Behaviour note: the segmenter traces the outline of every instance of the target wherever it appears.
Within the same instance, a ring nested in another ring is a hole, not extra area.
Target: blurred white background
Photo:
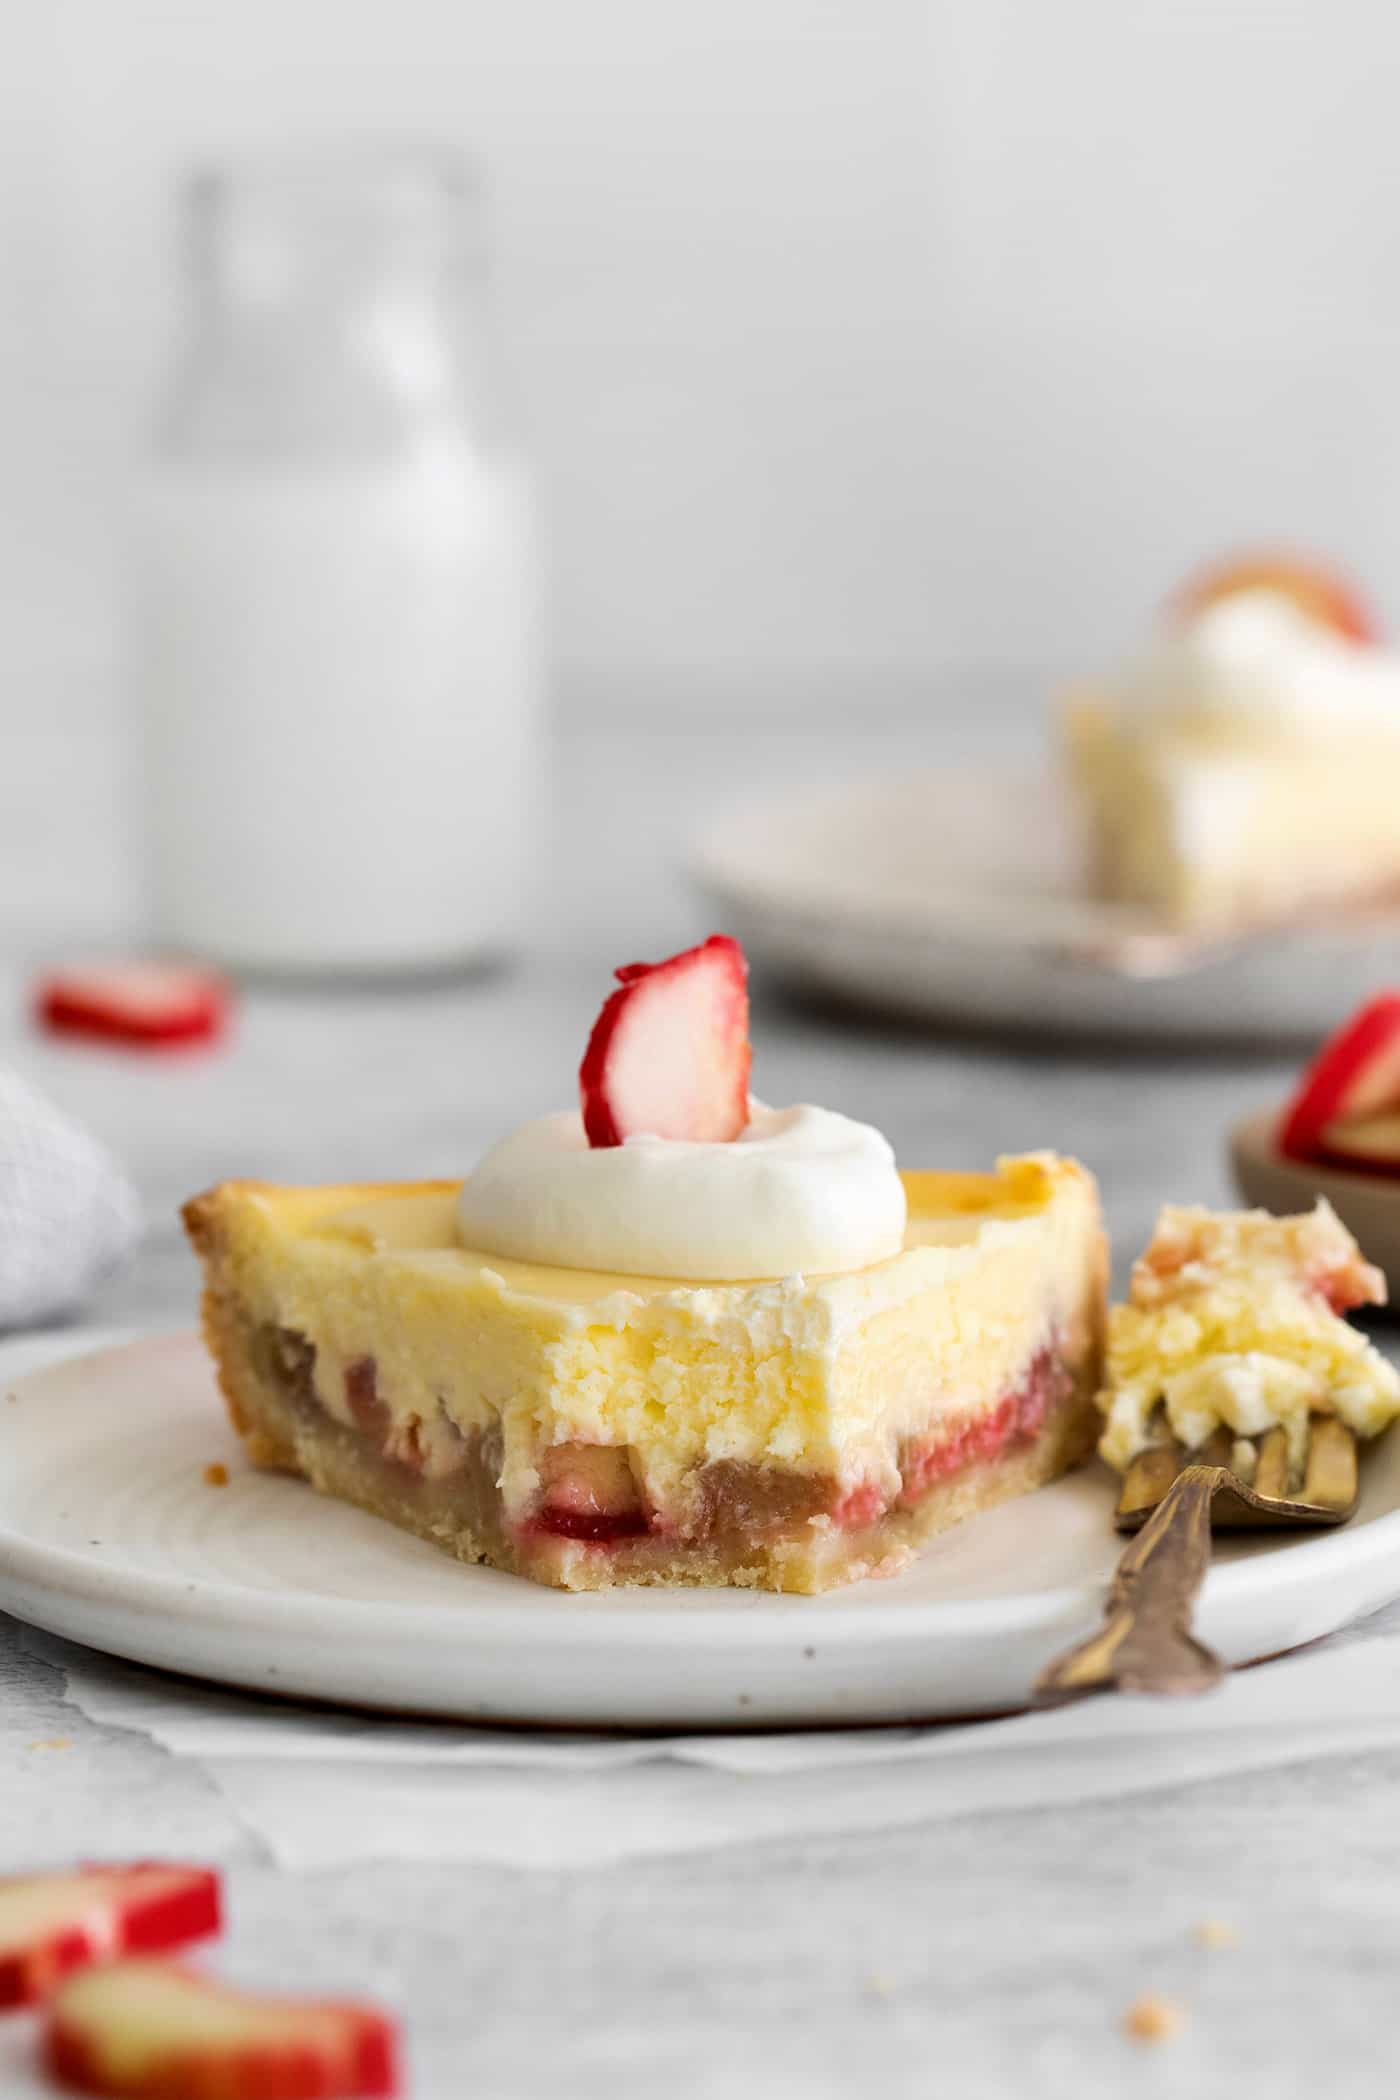
[[[0,92],[0,535],[6,617],[0,655],[13,696],[31,659],[100,671],[110,647],[111,574],[122,483],[174,318],[173,176],[190,159],[310,134],[422,134],[478,147],[490,170],[499,297],[549,521],[556,690],[562,704],[789,706],[957,698],[977,671],[1023,671],[1028,687],[1117,645],[1179,566],[1237,536],[1295,536],[1356,565],[1388,610],[1400,610],[1395,368],[1400,335],[1400,132],[1393,115],[1400,14],[1370,0],[1062,0],[549,0],[49,0],[9,5]]]

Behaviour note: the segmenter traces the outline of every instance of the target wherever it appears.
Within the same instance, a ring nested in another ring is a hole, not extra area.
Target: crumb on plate
[[[1236,1928],[1227,1922],[1219,1919],[1204,1919],[1196,1926],[1194,1935],[1199,1946],[1210,1949],[1222,1949],[1238,1946],[1240,1936]]]
[[[230,1476],[227,1466],[221,1462],[213,1462],[204,1466],[203,1475],[204,1483],[211,1487],[221,1487],[228,1485]]]
[[[1176,2002],[1159,1994],[1150,1992],[1142,1995],[1128,2008],[1123,2023],[1126,2034],[1136,2041],[1154,2045],[1173,2039],[1184,2023],[1185,2013]]]

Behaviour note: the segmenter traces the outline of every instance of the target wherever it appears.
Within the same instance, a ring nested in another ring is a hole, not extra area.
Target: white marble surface
[[[15,1625],[0,1621],[0,1870],[121,1848],[223,1860],[232,1878],[228,1969],[248,1979],[379,1991],[402,2006],[412,2039],[414,2093],[437,2100],[742,2095],[1118,2096],[1131,2085],[1148,2094],[1379,2093],[1390,2085],[1393,1958],[1400,1943],[1400,1749],[1102,1804],[568,1874],[384,1865],[299,1877],[275,1872],[198,1770],[137,1735],[95,1727],[64,1703],[62,1675],[25,1654]],[[0,1056],[18,1063],[125,1153],[150,1203],[151,1235],[139,1262],[84,1310],[84,1320],[169,1323],[189,1316],[195,1280],[172,1216],[179,1197],[229,1172],[300,1178],[452,1172],[504,1123],[561,1101],[609,966],[706,930],[675,864],[687,828],[737,777],[790,764],[791,729],[652,730],[624,719],[575,730],[560,751],[556,823],[539,940],[509,974],[406,993],[271,991],[246,998],[235,1043],[217,1055],[155,1062],[36,1042],[23,1025],[21,993],[31,959],[78,933],[119,923],[122,894],[101,809],[61,850],[32,818],[22,859],[0,842],[6,1009]],[[1284,1066],[1238,1059],[1167,1063],[1106,1050],[1092,1057],[923,1036],[786,1008],[763,986],[756,1001],[757,1086],[774,1100],[806,1095],[875,1118],[906,1158],[974,1165],[994,1151],[1051,1142],[1083,1155],[1101,1174],[1119,1248],[1131,1249],[1163,1196],[1225,1196],[1224,1125],[1283,1084]],[[796,764],[807,775],[924,751],[921,724],[889,719],[810,736]],[[1121,2037],[1123,2008],[1145,1989],[1178,1997],[1190,2015],[1180,2039],[1152,2053]],[[1202,1951],[1192,1929],[1209,1916],[1239,1928],[1237,1948]],[[0,2081],[28,2045],[14,2027],[0,2033]],[[29,809],[22,771],[5,781],[0,803]],[[36,731],[29,759],[46,766],[53,747]]]

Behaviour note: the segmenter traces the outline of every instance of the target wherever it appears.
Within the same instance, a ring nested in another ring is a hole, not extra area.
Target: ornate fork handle
[[[1178,1475],[1152,1515],[1122,1554],[1109,1595],[1104,1625],[1098,1633],[1051,1663],[1036,1681],[1035,1702],[1052,1703],[1108,1689],[1163,1695],[1197,1694],[1213,1687],[1225,1672],[1221,1660],[1191,1634],[1192,1608],[1208,1568],[1211,1550],[1211,1508],[1217,1491],[1235,1477],[1224,1466],[1188,1465]]]

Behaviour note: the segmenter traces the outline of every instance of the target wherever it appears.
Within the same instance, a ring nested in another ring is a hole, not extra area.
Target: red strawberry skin
[[[714,935],[702,943],[656,964],[634,963],[617,970],[618,988],[607,1000],[592,1031],[579,1074],[582,1116],[591,1148],[620,1146],[629,1136],[648,1135],[699,1142],[727,1142],[737,1137],[748,1123],[751,1052],[748,1037],[747,961],[739,944],[728,936]]]
[[[214,1040],[226,1030],[231,1001],[226,983],[211,972],[175,965],[139,961],[106,963],[57,971],[40,982],[34,996],[35,1018],[45,1030],[152,1049]]]
[[[219,1932],[221,1920],[221,1895],[218,1875],[209,1869],[151,1862],[128,1866],[96,1866],[78,1869],[78,1877],[92,1886],[89,1916],[52,1929],[28,1943],[0,1946],[0,2011],[30,2004],[44,1997],[63,1975],[88,1964],[122,1955],[164,1951]],[[41,1884],[44,1877],[0,1879],[0,1927],[6,1893]],[[101,1919],[95,1925],[90,1908],[101,1909]],[[59,1883],[74,1878],[67,1873],[51,1877]]]
[[[1198,612],[1226,597],[1245,590],[1270,590],[1290,598],[1301,612],[1355,643],[1376,644],[1380,634],[1379,623],[1353,584],[1316,558],[1287,552],[1266,550],[1226,559],[1188,580],[1174,601],[1177,610],[1187,614]]]
[[[397,2026],[374,2007],[352,2003],[254,1999],[172,1965],[138,1964],[128,1972],[108,1971],[107,2002],[98,2008],[60,1991],[43,2038],[43,2064],[50,2077],[71,2090],[143,2100],[393,2100],[400,2090]],[[181,2035],[153,2048],[141,2029],[139,1999],[125,2008],[119,2003],[131,1977],[140,1989],[142,1968],[182,1988],[192,2015],[205,2000],[214,2018],[209,2041],[200,2044],[183,2020]],[[244,2015],[248,2029],[243,2039],[231,2038],[226,2027],[230,2012]],[[129,2037],[139,2037],[141,2062],[134,2067]],[[301,2037],[289,2030],[299,2013],[304,2016]],[[261,2023],[266,2012],[278,2022],[275,2033]]]
[[[1278,1150],[1286,1157],[1306,1162],[1330,1156],[1323,1137],[1327,1125],[1365,1117],[1400,1104],[1400,991],[1387,991],[1370,1000],[1327,1042],[1306,1072],[1280,1123],[1277,1138]]]

